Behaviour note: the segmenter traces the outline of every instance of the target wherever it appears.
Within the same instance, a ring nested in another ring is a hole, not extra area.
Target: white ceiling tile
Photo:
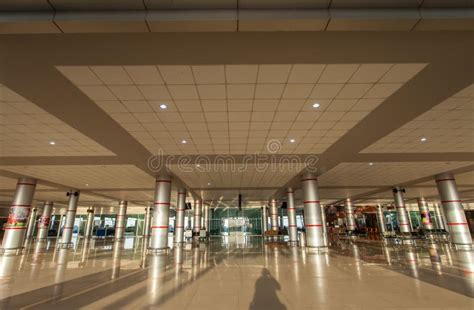
[[[257,99],[277,99],[281,97],[285,86],[285,84],[257,84],[255,95],[256,100]]]
[[[138,86],[139,89],[142,93],[146,100],[167,100],[171,99],[171,97],[166,87],[167,86],[149,85],[141,85],[143,86]]]
[[[195,78],[196,84],[222,84],[226,83],[225,73],[224,69],[224,65],[214,65],[210,66],[192,66],[193,73]]]
[[[336,98],[347,99],[355,99],[362,98],[367,91],[371,88],[373,84],[345,84],[341,91],[337,94]]]
[[[227,98],[232,99],[250,99],[254,97],[255,88],[255,84],[228,84],[227,87]]]
[[[386,84],[375,84],[364,96],[364,98],[375,98],[373,99],[382,98],[387,98],[390,96],[400,88],[403,84],[401,83],[390,83]]]
[[[109,86],[109,88],[116,97],[121,100],[139,100],[144,99],[143,95],[137,87],[132,85],[122,85],[118,86]]]
[[[156,66],[124,66],[125,71],[126,71],[136,85],[163,85],[164,82],[160,75]]]
[[[361,64],[360,66],[354,74],[349,81],[349,83],[375,83],[380,80],[383,75],[394,65],[392,64]]]
[[[325,66],[320,64],[295,64],[292,68],[288,81],[288,83],[316,83],[318,80]]]
[[[252,111],[252,106],[253,102],[252,100],[240,99],[229,99],[231,100],[227,100],[228,111]]]
[[[129,76],[123,68],[119,66],[90,66],[91,70],[106,84],[111,85],[130,85],[134,83]]]
[[[310,94],[314,86],[314,84],[287,84],[286,86],[282,97],[285,98],[295,98],[293,99],[300,98],[307,98]]]
[[[194,84],[194,79],[192,71],[190,66],[180,65],[159,65],[158,68],[160,72],[162,77],[167,84]]]
[[[168,89],[173,99],[177,100],[190,99],[199,99],[198,93],[196,87],[193,85],[168,85]]]
[[[333,99],[330,104],[327,108],[326,111],[347,111],[351,110],[352,106],[356,104],[357,100],[355,99]]]
[[[148,112],[153,112],[153,110],[150,106],[146,101],[122,101],[123,106],[129,111],[132,112],[145,112],[150,113]]]
[[[202,99],[226,99],[226,89],[225,85],[197,85],[197,88],[199,93],[199,97]]]
[[[230,84],[236,83],[256,83],[257,79],[258,65],[226,65],[226,82]]]
[[[253,101],[253,110],[256,111],[274,111],[277,109],[279,102],[278,100],[272,99],[257,99]]]
[[[201,100],[201,104],[203,108],[203,110],[207,112],[208,110],[209,112],[216,111],[227,111],[227,104],[226,100]]]
[[[344,85],[345,84],[316,84],[310,95],[310,98],[321,99],[329,99],[333,98],[337,95]]]
[[[286,83],[291,69],[291,65],[259,65],[258,77],[257,82],[260,83]]]
[[[318,82],[319,83],[344,83],[348,82],[351,77],[357,69],[358,69],[359,65],[353,64],[328,64],[325,68]]]
[[[202,111],[201,104],[202,103],[198,100],[175,100],[174,103],[175,104],[177,109],[181,112],[195,112]]]
[[[274,112],[268,111],[263,112],[253,111],[252,114],[251,118],[252,122],[268,122],[272,121],[274,116]],[[264,126],[263,124],[262,126]]]

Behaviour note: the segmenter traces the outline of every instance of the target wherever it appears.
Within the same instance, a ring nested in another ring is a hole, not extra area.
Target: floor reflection
[[[321,307],[329,309],[342,309],[350,306],[347,301],[355,302],[354,308],[364,308],[364,301],[380,300],[386,302],[385,307],[403,308],[399,297],[404,296],[403,303],[414,307],[422,305],[428,293],[433,306],[441,305],[446,300],[455,301],[451,306],[461,308],[473,297],[474,251],[458,251],[446,244],[430,243],[411,246],[393,246],[374,241],[355,240],[334,242],[329,253],[317,254],[308,252],[303,248],[289,247],[283,242],[264,242],[258,237],[246,237],[233,244],[230,238],[211,238],[208,243],[187,244],[170,249],[168,254],[152,255],[147,253],[148,240],[141,238],[127,238],[121,242],[108,239],[76,239],[73,248],[56,250],[54,239],[44,243],[31,242],[20,256],[0,256],[0,308],[15,309],[27,307],[67,309],[85,308],[96,309],[148,308],[177,309],[315,309]],[[343,291],[347,297],[346,301],[337,297]]]

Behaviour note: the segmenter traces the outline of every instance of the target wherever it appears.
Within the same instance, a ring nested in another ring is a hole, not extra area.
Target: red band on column
[[[457,226],[464,225],[468,225],[468,223],[458,223],[455,222],[451,223],[446,223],[450,226]]]
[[[441,203],[462,203],[462,200],[443,200],[445,201],[441,201]]]
[[[296,210],[296,208],[287,208],[287,210]]]
[[[168,202],[154,202],[154,205],[170,205],[170,203]]]
[[[153,226],[150,228],[155,229],[161,229],[168,228],[168,226]]]
[[[445,178],[447,179],[443,179],[435,180],[436,183],[440,182],[449,181],[455,181],[455,179],[453,178]]]
[[[320,201],[319,200],[316,200],[312,201],[304,201],[304,203],[320,203]]]
[[[25,227],[7,227],[2,229],[6,230],[24,230],[27,228]]]
[[[19,185],[23,185],[32,186],[36,186],[36,184],[32,183],[26,183],[20,182],[16,184]]]
[[[324,225],[320,224],[306,224],[305,227],[321,227]]]

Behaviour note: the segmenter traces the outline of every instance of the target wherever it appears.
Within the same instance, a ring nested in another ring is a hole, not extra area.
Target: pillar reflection
[[[148,300],[148,304],[151,306],[157,305],[159,303],[161,296],[163,296],[165,277],[167,255],[161,254],[153,254],[149,256],[150,265],[149,266],[147,289]]]
[[[112,268],[111,279],[116,279],[120,276],[121,258],[122,249],[123,247],[123,243],[122,239],[116,239],[114,242],[113,247],[112,264]]]

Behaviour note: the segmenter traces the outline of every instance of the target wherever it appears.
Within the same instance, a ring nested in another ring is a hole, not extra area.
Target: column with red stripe
[[[37,181],[31,178],[23,177],[18,180],[14,197],[11,205],[7,222],[4,227],[5,232],[2,243],[2,252],[15,251],[21,248],[23,244],[28,223],[28,219],[35,190]]]
[[[68,205],[66,212],[66,218],[65,223],[63,228],[63,232],[61,242],[57,245],[61,248],[67,248],[72,245],[71,241],[73,233],[74,226],[78,203],[80,193],[78,190],[72,189],[67,194],[69,198]]]
[[[193,235],[199,237],[201,228],[202,210],[202,201],[199,199],[198,199],[194,201],[194,208],[193,227]]]
[[[354,210],[352,202],[350,198],[346,198],[344,203],[344,207],[346,219],[346,230],[349,235],[353,233],[354,230],[355,232],[356,227],[356,223],[354,214]]]
[[[455,244],[456,247],[461,248],[472,248],[472,240],[467,220],[465,214],[461,199],[458,192],[453,173],[444,173],[435,176],[437,186],[441,201],[442,206],[446,220],[450,236],[451,242]]]
[[[43,207],[42,216],[41,216],[38,224],[38,228],[37,241],[45,241],[47,238],[50,224],[51,214],[52,214],[53,202],[49,201],[46,201]]]
[[[271,225],[270,229],[277,232],[279,231],[278,210],[277,201],[274,199],[273,198],[270,202],[269,210],[270,220],[270,225]]]
[[[176,212],[175,233],[175,237],[174,242],[177,244],[182,244],[184,241],[184,227],[185,213],[186,193],[186,189],[182,188],[181,187],[178,191],[177,203]]]
[[[290,187],[287,190],[287,209],[288,221],[289,241],[289,245],[292,246],[296,246],[298,242],[297,233],[296,213],[296,209],[294,201],[294,189]]]
[[[400,233],[405,234],[410,234],[411,236],[412,229],[410,224],[409,215],[407,211],[404,199],[403,194],[405,190],[399,187],[395,187],[392,191],[393,193],[395,205],[397,213],[397,218],[400,231]]]
[[[151,235],[149,249],[153,251],[157,251],[166,250],[168,247],[168,237],[169,215],[171,188],[171,178],[167,175],[156,177],[155,194],[154,199],[153,216],[151,228]]]
[[[306,233],[306,244],[308,248],[325,248],[323,224],[322,219],[318,188],[318,184],[316,176],[312,173],[305,173],[302,177],[301,181],[302,183],[304,206],[304,218]]]
[[[120,241],[124,239],[126,214],[128,202],[123,200],[119,202],[118,212],[116,216],[115,225],[115,231],[114,240],[116,241]]]
[[[425,198],[421,197],[417,199],[417,202],[420,214],[421,219],[421,223],[423,227],[424,230],[429,232],[430,231],[434,229],[433,224],[428,204]]]

